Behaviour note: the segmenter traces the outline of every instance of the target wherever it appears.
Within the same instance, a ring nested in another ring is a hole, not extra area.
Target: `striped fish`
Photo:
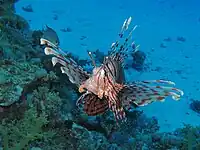
[[[120,120],[125,121],[126,119],[125,109],[129,110],[132,105],[140,106],[144,106],[153,102],[158,101],[163,102],[167,97],[171,96],[175,100],[179,100],[182,95],[183,95],[183,91],[174,87],[175,83],[169,81],[159,80],[141,81],[129,83],[126,82],[124,72],[124,61],[128,55],[137,51],[138,51],[139,45],[136,45],[134,41],[132,43],[132,34],[137,26],[135,26],[129,30],[129,26],[131,22],[131,17],[124,21],[117,41],[111,45],[110,53],[105,57],[102,66],[96,66],[95,61],[92,56],[90,51],[88,53],[92,61],[94,67],[92,72],[88,73],[73,60],[56,45],[46,39],[41,38],[41,44],[46,45],[45,52],[46,55],[52,55],[56,56],[51,59],[54,66],[58,63],[62,64],[61,71],[67,75],[72,83],[76,84],[80,93],[83,93],[81,97],[77,101],[77,106],[83,109],[84,112],[91,116],[99,115],[104,113],[105,111],[110,110],[112,111],[116,121]]]
[[[126,120],[125,109],[129,110],[133,105],[140,106],[144,106],[153,102],[157,101],[164,102],[165,98],[171,96],[175,100],[179,100],[182,95],[183,95],[183,91],[180,90],[174,87],[174,83],[170,81],[159,80],[145,81],[136,82],[130,83],[126,83],[124,76],[124,61],[127,57],[130,54],[138,51],[139,45],[135,45],[135,42],[131,40],[133,31],[135,30],[137,26],[135,26],[128,32],[129,25],[131,22],[131,18],[126,19],[119,34],[119,39],[114,43],[111,46],[110,54],[105,57],[103,64],[99,67],[95,67],[93,71],[92,76],[81,85],[81,89],[86,89],[91,93],[97,95],[99,99],[106,99],[108,104],[108,108],[112,111],[116,120]],[[107,110],[107,106],[106,109],[100,109],[104,111]]]

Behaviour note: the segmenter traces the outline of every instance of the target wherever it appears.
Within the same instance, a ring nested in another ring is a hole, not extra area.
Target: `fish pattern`
[[[104,98],[102,99],[98,98],[98,96],[90,92],[87,92],[83,94],[77,101],[77,106],[83,106],[83,108],[82,108],[85,113],[90,116],[94,116],[102,114],[106,111],[108,110],[108,101]]]
[[[134,41],[132,41],[132,34],[137,26],[133,26],[130,30],[129,28],[132,18],[130,17],[125,20],[122,26],[121,30],[115,43],[111,44],[110,50],[107,56],[106,55],[103,62],[100,66],[96,66],[95,62],[90,52],[88,53],[93,63],[94,68],[92,72],[90,73],[87,72],[81,67],[56,45],[46,39],[42,38],[40,43],[47,46],[44,50],[46,55],[53,55],[56,57],[52,57],[52,64],[55,65],[58,63],[62,65],[61,71],[67,75],[72,83],[77,85],[79,92],[83,94],[81,96],[77,101],[76,105],[80,108],[83,108],[84,112],[88,114],[89,116],[93,116],[102,114],[108,110],[112,111],[116,121],[120,120],[125,121],[126,119],[125,109],[129,110],[133,105],[140,106],[144,106],[153,102],[158,101],[163,102],[166,98],[171,96],[175,100],[179,100],[182,95],[183,97],[183,91],[174,87],[175,83],[170,81],[161,80],[139,81],[135,81],[131,83],[126,82],[124,74],[124,61],[128,56],[129,54],[137,52],[140,45],[136,45]]]
[[[62,51],[60,48],[49,41],[47,39],[41,38],[40,41],[41,45],[45,45],[46,46],[44,50],[44,51],[46,55],[53,55],[56,57],[52,57],[52,63],[54,67],[57,63],[59,63],[63,66],[59,69],[61,69],[62,73],[66,74],[69,78],[69,79],[72,83],[78,85],[76,86],[80,86],[82,83],[82,82],[89,78],[89,74],[85,71],[84,71],[82,67],[77,64],[74,60],[70,58],[68,54]]]

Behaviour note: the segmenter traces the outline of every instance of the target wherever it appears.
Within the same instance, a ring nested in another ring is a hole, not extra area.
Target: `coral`
[[[22,17],[16,14],[11,14],[13,15],[5,15],[0,18],[0,23],[5,26],[1,26],[1,30],[13,29],[15,29],[19,31],[25,31],[29,29],[29,25],[27,21]]]
[[[15,11],[14,7],[14,3],[18,1],[19,0],[0,0],[0,15],[9,15],[14,13]]]
[[[40,45],[40,38],[42,37],[43,33],[41,30],[35,30],[34,32],[33,30],[32,37],[32,41],[33,45],[37,45],[35,46]]]
[[[50,91],[48,88],[49,87],[43,87],[41,86],[39,87],[35,90],[34,91],[31,99],[32,103],[35,103],[38,107],[39,110],[46,113],[47,115],[51,117],[53,116],[55,117],[58,113],[62,105],[62,99],[60,98],[58,93]]]
[[[0,70],[1,74],[0,85],[0,106],[8,106],[14,103],[19,100],[20,96],[21,96],[22,92],[26,85],[30,84],[35,78],[35,72],[40,69],[40,67],[36,65],[31,64],[27,62],[11,62],[4,60],[0,62]],[[9,62],[10,64],[7,63]]]
[[[183,150],[187,149],[190,150],[194,150],[192,149],[196,150],[200,149],[200,126],[195,126],[197,127],[189,125],[185,125],[183,128],[179,129],[176,131],[179,136],[183,137],[182,144],[181,146],[180,144],[180,149]]]
[[[139,111],[132,111],[134,112],[130,112],[127,114],[128,116],[126,123],[123,123],[119,126],[121,127],[114,126],[113,123],[109,123],[104,120],[101,122],[104,122],[103,126],[109,134],[108,135],[109,142],[114,143],[118,145],[123,149],[135,149],[136,144],[139,149],[141,148],[140,146],[144,143],[151,142],[145,139],[141,139],[144,137],[149,137],[150,140],[151,134],[153,138],[155,134],[159,129],[158,123],[156,119],[154,118],[147,118],[143,112]],[[110,128],[107,127],[109,127],[110,125]]]
[[[169,133],[161,133],[157,132],[149,134],[146,134],[138,133],[136,137],[135,137],[137,149],[138,147],[139,149],[145,146],[146,145],[151,149],[172,149],[187,150],[185,149],[192,150],[198,150],[200,147],[200,127],[193,127],[189,125],[185,125],[185,127],[176,130],[176,131]]]
[[[6,13],[2,13],[2,15],[0,19],[0,32],[1,34],[0,39],[1,54],[3,54],[3,57],[9,59],[22,59],[26,60],[29,59],[34,56],[37,56],[40,51],[39,46],[37,47],[34,45],[40,41],[35,37],[35,33],[31,31],[28,23],[24,18],[14,13],[16,12],[12,11],[9,11],[14,9],[8,8],[6,7],[8,6],[12,6],[11,1],[3,1],[1,5],[0,6],[0,11],[5,11],[7,12]],[[7,11],[9,12],[8,14]]]
[[[42,128],[47,124],[48,124],[48,122],[46,114],[43,113],[38,116],[38,114],[35,108],[33,107],[26,111],[23,118],[19,120],[10,120],[4,119],[0,125],[0,131],[1,135],[3,138],[3,143],[4,149],[11,150],[18,150],[27,149],[30,143],[36,140],[43,139],[47,139],[53,136],[54,135],[53,132],[44,132]]]
[[[74,139],[75,137],[76,143],[74,145],[74,149],[81,150],[85,149],[90,150],[107,149],[113,146],[112,143],[110,146],[108,143],[105,137],[101,134],[97,132],[89,131],[87,129],[76,124],[73,124],[71,129],[73,134],[74,134]]]
[[[3,61],[0,61],[0,107],[7,107],[12,105],[15,103],[19,102],[21,97],[27,95],[25,94],[30,93],[35,89],[42,84],[49,82],[50,85],[50,81],[56,81],[57,77],[53,72],[51,72],[47,73],[46,70],[42,69],[40,65],[41,64],[36,65],[32,63],[28,62],[17,62],[5,60],[1,60]],[[51,98],[56,95],[51,95],[52,96]],[[58,101],[60,99],[57,99],[57,103]],[[42,92],[46,92],[48,91],[44,91]],[[44,93],[47,94],[49,93]]]
[[[0,40],[0,45],[3,51],[4,57],[4,58],[11,59],[21,59],[25,60],[30,58],[31,56],[29,55],[36,55],[36,51],[38,51],[32,47],[31,39],[30,35],[25,34],[23,31],[16,29],[6,25],[3,25],[3,28],[1,28],[1,38],[0,36],[1,42]],[[1,27],[1,24],[0,26]]]
[[[199,114],[200,114],[200,101],[198,100],[193,100],[190,104],[190,109],[191,109],[195,112]]]

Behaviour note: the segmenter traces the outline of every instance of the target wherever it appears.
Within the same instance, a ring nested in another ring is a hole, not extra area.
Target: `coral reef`
[[[160,133],[157,119],[153,117],[151,118],[146,117],[142,111],[136,110],[127,113],[127,121],[118,126],[112,116],[112,113],[108,112],[102,115],[91,117],[75,107],[76,100],[80,96],[77,92],[74,85],[72,85],[67,77],[61,73],[59,65],[52,67],[51,60],[47,57],[40,57],[43,56],[39,40],[44,34],[43,30],[31,31],[28,22],[20,16],[15,14],[14,3],[18,0],[0,0],[0,30],[1,34],[0,49],[0,137],[0,149],[11,150],[34,149],[55,150],[53,149],[66,150],[83,150],[87,149],[96,150],[106,149],[111,150],[137,150],[146,149],[157,150],[164,149],[196,150],[200,149],[200,126],[194,127],[187,125],[183,128],[178,129],[171,133]],[[133,66],[136,70],[141,71],[145,65],[146,54],[141,51],[137,51],[132,56]],[[72,57],[75,60],[82,66],[92,65],[90,60],[81,60],[76,56],[69,52],[68,57]],[[94,52],[97,62],[102,63],[104,54],[99,49]],[[199,101],[195,100],[190,105],[191,110],[200,113]],[[66,32],[71,32],[68,28]]]
[[[23,59],[21,60],[26,60],[30,59],[39,55],[41,51],[39,46],[36,47],[35,45],[39,40],[38,36],[42,36],[40,32],[32,31],[31,31],[29,27],[29,23],[22,17],[16,14],[15,15],[14,4],[17,0],[10,0],[6,1],[2,0],[0,4],[1,17],[0,18],[0,34],[1,32],[0,41],[0,58],[16,60]]]
[[[8,106],[18,101],[19,100],[26,85],[30,84],[32,81],[37,79],[38,77],[36,73],[40,68],[39,66],[26,62],[18,62],[5,60],[1,60],[3,61],[0,61],[0,77],[1,75],[0,82],[0,106]]]
[[[32,31],[29,31],[29,26],[26,20],[25,20],[21,17],[15,14],[11,15],[5,16],[2,16],[0,19],[0,29],[1,35],[0,39],[1,39],[0,45],[1,49],[1,53],[2,53],[4,58],[11,59],[21,59],[26,60],[39,54],[36,53],[39,53],[39,50],[34,47],[33,46],[34,39],[33,39],[32,35]]]
[[[1,14],[0,12],[1,16],[3,15],[7,15],[15,13],[14,4],[19,0],[0,0],[0,10]]]
[[[190,104],[190,109],[191,109],[195,112],[199,114],[200,114],[200,101],[198,100],[192,100],[192,102]]]
[[[3,141],[3,145],[4,149],[11,150],[17,150],[28,149],[30,142],[37,140],[46,138],[47,139],[54,135],[50,132],[46,132],[42,130],[43,126],[45,126],[48,122],[48,121],[45,114],[40,114],[39,117],[36,110],[34,107],[29,109],[24,113],[23,119],[22,117],[20,120],[15,120],[9,121],[11,120],[5,119],[3,120],[0,126],[0,133],[2,137]]]
[[[46,113],[47,114],[51,117],[55,117],[58,112],[58,109],[59,111],[62,105],[62,101],[60,97],[59,98],[58,93],[52,92],[46,87],[38,87],[37,89],[33,91],[32,97],[30,99],[30,103],[32,103],[41,104],[36,106],[38,106],[38,111],[42,111]]]

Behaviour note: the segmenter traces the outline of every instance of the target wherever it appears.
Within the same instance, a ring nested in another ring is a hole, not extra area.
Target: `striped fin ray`
[[[54,48],[46,47],[44,50],[45,54],[48,55],[54,55],[58,58],[61,58],[59,59],[66,62],[66,64],[70,64],[75,66],[79,68],[79,69],[83,71],[83,70],[84,69],[79,66],[78,65],[73,59],[69,58],[70,57],[66,54],[64,54],[64,55],[60,53],[62,51],[59,51],[59,52],[53,49]]]
[[[119,120],[124,121],[126,121],[126,115],[123,107],[122,102],[118,95],[119,91],[123,88],[123,85],[121,84],[116,83],[111,80],[110,80],[108,76],[106,76],[108,84],[107,83],[108,88],[107,92],[106,97],[108,100],[108,105],[111,111],[112,111],[116,121],[118,122]]]
[[[79,66],[78,65],[73,59],[69,58],[69,55],[63,51],[58,47],[54,45],[54,44],[49,41],[45,39],[41,38],[41,45],[47,45],[47,47],[45,47],[44,51],[46,55],[55,55],[57,57],[69,62],[74,65],[75,65]],[[81,67],[80,68],[81,70]]]
[[[83,105],[83,109],[84,111],[87,115],[92,116],[99,115],[105,112],[108,108],[108,103],[106,99],[99,99],[97,95],[96,95],[92,93],[88,92],[86,93],[85,93],[79,98],[77,102],[77,106],[80,107],[80,105]]]
[[[182,95],[183,97],[183,91],[174,87],[173,88],[174,83],[170,81],[158,80],[149,80],[151,81],[147,81],[133,82],[135,83],[125,85],[123,89],[120,91],[119,96],[123,103],[125,107],[129,109],[130,105],[133,104],[134,104],[138,106],[144,106],[153,102],[157,101],[164,102],[164,100],[168,97],[172,97],[172,99],[177,100],[179,100]],[[160,85],[162,84],[167,84],[165,85]]]
[[[55,49],[57,49],[62,50],[60,48],[48,40],[43,38],[40,39],[40,44],[42,45],[46,45]]]
[[[132,34],[135,29],[136,29],[137,25],[131,28],[131,29],[128,33],[128,28],[131,22],[132,18],[130,17],[128,17],[130,18],[125,20],[121,30],[119,34],[119,38],[116,42],[111,45],[111,50],[110,57],[111,57],[115,60],[119,61],[119,62],[123,63],[124,59],[128,56],[129,48],[131,48],[133,52],[136,52],[137,51],[139,46],[135,46],[135,42],[131,42],[132,38]],[[127,33],[128,34],[127,37],[124,38],[124,35]]]
[[[118,98],[113,99],[112,97],[109,97],[108,103],[109,101],[109,107],[113,113],[114,116],[116,121],[123,120],[121,121],[126,121],[126,117],[124,109],[122,105],[121,100],[117,99]]]
[[[106,71],[107,75],[111,77],[113,81],[115,81],[117,83],[124,83],[125,81],[124,69],[123,68],[120,62],[111,58],[112,57],[106,57],[104,60],[103,66],[104,64],[104,70]]]
[[[52,63],[54,67],[57,63],[58,63],[62,65],[61,69],[62,73],[65,73],[69,78],[70,82],[77,85],[78,86],[80,86],[83,82],[89,78],[89,74],[85,71],[84,71],[82,67],[77,64],[74,60],[69,57],[67,53],[63,52],[60,48],[54,45],[54,44],[47,40],[42,38],[41,41],[40,39],[42,45],[46,45],[44,51],[46,55],[53,55],[56,57],[52,57]]]

